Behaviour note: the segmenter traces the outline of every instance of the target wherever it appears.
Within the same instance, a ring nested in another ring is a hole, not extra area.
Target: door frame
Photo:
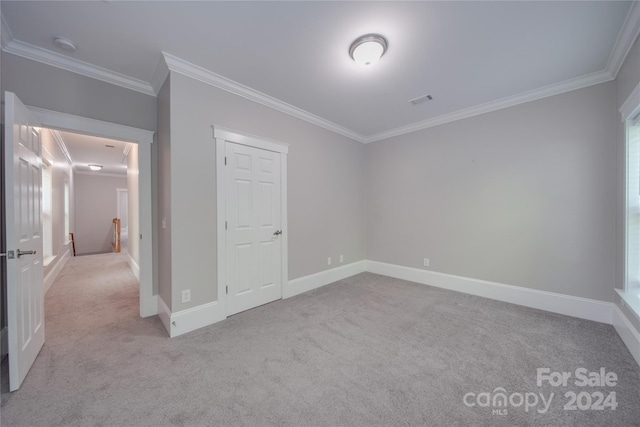
[[[140,244],[140,257],[139,261],[140,275],[139,279],[140,285],[140,317],[155,316],[158,312],[158,296],[153,294],[153,236],[152,184],[151,173],[151,145],[154,140],[155,131],[147,130],[88,118],[30,106],[26,106],[34,115],[42,127],[85,134],[104,138],[115,139],[136,143],[139,148],[139,225],[141,237]]]
[[[287,168],[288,144],[237,131],[216,125],[212,125],[214,139],[216,146],[216,190],[217,212],[217,294],[218,302],[224,306],[226,318],[228,312],[226,288],[227,267],[226,246],[226,230],[225,226],[226,218],[226,174],[225,166],[226,142],[229,142],[269,151],[279,153],[281,158],[281,224],[282,230],[281,241],[281,299],[283,296],[284,290],[288,282],[288,235],[287,212]]]

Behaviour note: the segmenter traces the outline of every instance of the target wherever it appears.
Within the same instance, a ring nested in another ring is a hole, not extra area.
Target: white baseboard
[[[168,333],[170,334],[171,330],[171,311],[161,297],[158,295],[157,299],[158,303],[158,308],[157,310],[158,316]]]
[[[158,308],[159,304],[158,299],[159,299],[158,295],[144,296],[141,293],[140,298],[140,317],[148,317],[153,316],[159,314]]]
[[[53,266],[49,272],[44,278],[43,282],[44,292],[46,294],[60,273],[64,266],[70,258],[70,251],[67,245],[63,254]]]
[[[0,330],[0,358],[4,357],[4,355],[8,354],[8,331],[6,326]]]
[[[317,288],[349,277],[361,273],[365,271],[365,261],[359,261],[331,269],[292,280],[283,286],[283,298],[288,298]]]
[[[225,319],[226,315],[224,308],[216,301],[188,309],[172,313],[162,298],[158,297],[158,314],[170,337],[172,338],[215,323]]]
[[[127,256],[127,260],[131,270],[138,281],[140,280],[140,269],[138,263],[135,261],[130,253],[128,253]]]
[[[640,366],[640,334],[633,326],[619,307],[614,304],[613,315],[613,325],[619,335],[627,347],[638,364]]]
[[[474,295],[515,304],[603,323],[612,324],[613,320],[613,303],[520,287],[426,270],[367,260],[366,265],[366,271],[432,286]]]

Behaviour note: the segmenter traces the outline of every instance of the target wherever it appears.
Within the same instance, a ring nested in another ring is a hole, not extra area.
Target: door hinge
[[[228,225],[226,220],[225,222],[225,230],[229,229],[228,228]]]
[[[227,164],[227,158],[225,155],[224,161],[225,167]]]
[[[143,236],[141,232],[140,235],[140,240],[142,240]]]
[[[228,286],[226,286],[226,294],[228,294]]]

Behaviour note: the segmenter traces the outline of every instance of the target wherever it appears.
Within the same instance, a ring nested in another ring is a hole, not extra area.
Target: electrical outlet
[[[331,265],[332,261],[331,257],[328,257],[327,260],[328,265]]]
[[[428,258],[424,258],[423,263],[423,264],[425,267],[429,267],[430,265],[430,260]]]
[[[190,302],[190,290],[183,290],[182,293],[182,303],[186,303]]]
[[[341,254],[339,258],[339,262],[342,263],[344,262],[344,258],[342,254]]]

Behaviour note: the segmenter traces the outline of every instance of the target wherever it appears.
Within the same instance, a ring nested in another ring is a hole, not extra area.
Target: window
[[[626,131],[626,215],[625,227],[626,231],[625,277],[624,290],[618,290],[620,296],[630,309],[640,318],[640,91],[633,97],[635,107],[632,111],[623,105],[627,112],[622,115],[628,119],[625,121]]]
[[[53,258],[52,231],[52,179],[51,168],[43,165],[42,172],[42,190],[43,234],[43,252],[44,264],[45,266],[49,264]]]

